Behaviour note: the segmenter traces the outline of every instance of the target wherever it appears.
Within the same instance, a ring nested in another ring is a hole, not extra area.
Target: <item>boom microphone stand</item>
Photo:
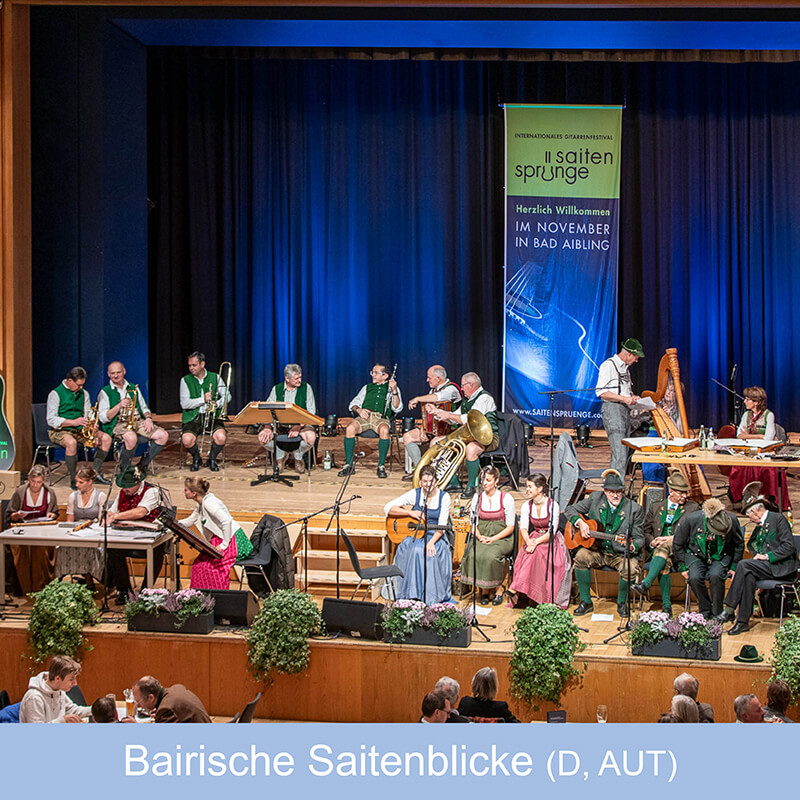
[[[115,465],[105,502],[101,510],[101,516],[103,523],[103,578],[104,596],[103,603],[99,611],[102,614],[110,611],[108,603],[108,524],[107,515],[111,494],[115,485],[115,480],[119,470],[120,461],[115,459]]]
[[[472,617],[471,626],[483,637],[486,642],[491,642],[491,640],[482,628],[496,628],[496,625],[487,623],[480,624],[476,613],[477,591],[477,548],[478,514],[481,504],[483,489],[484,476],[486,469],[485,467],[479,476],[478,488],[478,492],[475,496],[476,499],[474,508],[470,509],[470,532],[472,552],[472,576],[473,580],[472,585]]]
[[[343,497],[350,479],[355,470],[348,471],[343,480],[338,493],[333,504],[330,508],[332,509],[331,517],[325,530],[329,530],[335,518],[336,522],[336,598],[340,599],[340,563],[341,559],[340,548],[341,536],[340,513],[341,506],[359,497],[355,495],[345,501]],[[353,467],[357,460],[364,457],[365,453],[362,451],[353,455]]]
[[[744,402],[745,398],[735,391],[733,387],[736,371],[738,365],[734,365],[731,375],[730,381],[732,385],[730,388],[714,378],[711,378],[712,381],[731,395],[733,399],[733,413],[734,417],[733,426],[737,427],[743,413],[741,410],[741,406]]]
[[[621,623],[618,627],[618,632],[602,641],[606,644],[631,629],[631,599],[632,595],[631,586],[631,559],[633,555],[631,550],[632,542],[632,521],[629,515],[627,529],[625,536],[625,551],[627,567],[627,581],[628,587],[626,603],[627,616],[624,623]]]

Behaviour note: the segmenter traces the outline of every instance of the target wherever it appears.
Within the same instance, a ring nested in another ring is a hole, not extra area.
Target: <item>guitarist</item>
[[[593,538],[592,531],[585,520],[595,520],[606,533],[625,537],[630,532],[631,538],[630,556],[638,553],[644,544],[643,525],[644,513],[642,507],[623,495],[624,485],[619,472],[608,469],[603,474],[603,492],[594,492],[566,509],[566,517],[585,539]],[[580,602],[573,613],[576,617],[592,612],[594,607],[591,598],[591,569],[607,565],[617,570],[620,576],[618,585],[617,608],[620,618],[628,615],[627,603],[628,591],[628,564],[630,557],[626,558],[625,545],[615,540],[600,540],[598,549],[578,548],[574,558],[574,571],[580,594]],[[636,562],[630,561],[630,574],[636,576],[638,568]]]
[[[663,610],[671,616],[672,610],[670,593],[671,587],[670,573],[673,549],[673,533],[678,522],[686,516],[700,510],[696,501],[688,500],[689,485],[686,479],[679,470],[673,470],[667,479],[668,499],[651,504],[648,510],[644,524],[645,548],[645,559],[650,553],[650,566],[647,576],[640,582],[631,587],[634,593],[646,597],[652,584],[658,578]]]
[[[402,518],[417,521],[420,526],[419,538],[411,533],[399,544],[393,562],[403,571],[403,577],[399,579],[397,598],[423,600],[428,604],[451,602],[452,558],[449,542],[443,529],[449,522],[451,501],[448,494],[437,488],[434,467],[426,464],[420,471],[420,487],[409,491],[387,503],[383,510],[388,518]],[[427,523],[428,535],[424,537],[423,530]]]

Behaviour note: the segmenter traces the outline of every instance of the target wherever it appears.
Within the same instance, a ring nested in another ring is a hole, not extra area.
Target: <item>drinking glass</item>
[[[606,705],[601,704],[597,706],[597,710],[596,714],[598,723],[607,723],[608,719],[608,709]]]

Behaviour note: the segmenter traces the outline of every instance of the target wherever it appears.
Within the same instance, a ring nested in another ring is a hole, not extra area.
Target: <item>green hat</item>
[[[620,475],[616,470],[608,469],[602,475],[603,479],[602,490],[620,491],[624,491],[624,484]]]
[[[670,474],[666,481],[667,486],[671,489],[681,492],[689,492],[690,487],[684,475],[678,470],[673,470]]]
[[[745,513],[751,508],[756,505],[761,504],[768,510],[770,505],[767,497],[763,495],[750,495],[742,499],[742,512]]]
[[[716,498],[710,498],[703,503],[702,509],[707,521],[707,527],[713,532],[718,535],[726,535],[730,530],[732,526],[731,515],[725,512],[723,504]]]
[[[636,338],[629,338],[621,343],[621,348],[641,358],[645,357],[641,343]]]
[[[142,482],[144,476],[141,470],[137,467],[132,466],[127,468],[117,476],[115,483],[120,489],[133,488]]]
[[[734,660],[741,663],[757,663],[763,661],[763,656],[759,655],[757,648],[753,645],[742,645],[739,655],[734,657]]]

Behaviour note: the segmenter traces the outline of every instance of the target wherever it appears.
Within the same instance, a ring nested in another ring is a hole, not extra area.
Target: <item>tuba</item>
[[[434,468],[437,484],[441,488],[447,486],[465,457],[466,453],[466,445],[473,440],[484,447],[492,443],[493,433],[490,423],[482,413],[473,409],[467,414],[467,422],[436,444],[431,446],[419,462],[413,476],[413,484],[415,488],[420,486],[420,472],[423,467],[430,463]]]

